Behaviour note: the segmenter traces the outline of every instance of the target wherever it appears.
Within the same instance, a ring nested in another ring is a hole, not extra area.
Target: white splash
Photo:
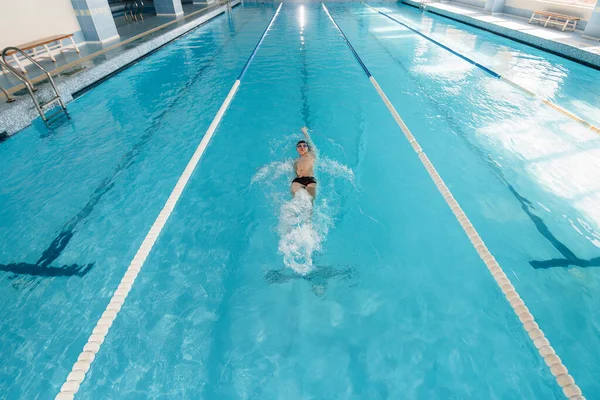
[[[318,161],[317,168],[319,172],[323,172],[330,175],[343,178],[349,181],[354,187],[354,174],[352,170],[348,167],[333,160],[324,157]]]
[[[275,207],[279,206],[279,215],[277,229],[279,238],[278,249],[283,256],[284,265],[299,274],[308,274],[313,268],[313,254],[322,250],[322,246],[333,223],[340,196],[344,196],[340,191],[340,182],[347,181],[354,187],[354,173],[350,168],[333,160],[325,158],[318,158],[315,167],[317,174],[318,187],[315,203],[307,190],[301,189],[292,197],[290,190],[290,183],[294,176],[293,160],[272,162],[260,168],[251,179],[252,184],[260,182],[265,194],[273,200]],[[285,181],[280,178],[287,177]]]
[[[292,268],[296,273],[305,274],[311,270],[313,265],[312,258],[313,252],[320,250],[320,246],[323,238],[315,228],[313,221],[313,205],[311,196],[306,190],[302,189],[295,194],[292,199],[286,202],[281,206],[278,231],[280,237],[278,249],[283,254],[285,266]]]
[[[293,160],[288,160],[281,162],[277,161],[266,165],[260,168],[251,179],[251,183],[255,183],[262,180],[266,178],[272,179],[276,179],[283,175],[293,175]]]

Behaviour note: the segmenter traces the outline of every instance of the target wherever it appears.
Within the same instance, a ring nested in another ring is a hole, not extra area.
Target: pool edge
[[[429,6],[425,11],[475,28],[480,29],[510,40],[517,42],[554,55],[596,70],[600,70],[600,56],[566,44],[547,39],[540,38],[536,36],[506,28],[502,29],[495,25],[484,21],[480,21],[473,18],[449,11],[432,7],[430,3]],[[415,8],[420,8],[418,4],[413,0],[401,0],[400,3]]]
[[[58,90],[66,104],[84,94],[107,79],[134,64],[196,28],[212,20],[227,11],[228,6],[224,4],[213,8],[202,14],[206,9],[199,11],[199,15],[189,15],[190,20],[183,25],[165,32],[122,53],[80,73],[63,79],[56,79]],[[0,143],[28,126],[39,117],[29,96],[23,95],[7,109],[0,111]],[[51,96],[51,88],[47,85],[40,86],[36,96],[43,101]],[[120,46],[140,39],[167,27],[163,25],[142,35],[135,37]],[[94,57],[102,56],[106,53],[119,47],[115,46],[94,54]],[[242,0],[232,0],[232,8],[240,4]],[[62,70],[51,71],[53,75],[63,72]],[[185,16],[171,23],[185,20]],[[81,60],[78,65],[93,58]]]

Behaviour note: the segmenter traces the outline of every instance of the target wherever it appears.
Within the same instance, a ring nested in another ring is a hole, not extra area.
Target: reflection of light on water
[[[594,223],[593,227],[579,221],[587,231],[584,235],[598,247],[599,241],[598,230],[600,226],[600,157],[600,140],[579,124],[565,118],[541,105],[537,105],[537,109],[529,110],[534,116],[523,118],[514,118],[490,124],[478,130],[478,134],[502,148],[510,156],[517,156],[525,165],[525,169],[529,177],[536,182],[546,191],[566,200],[568,204],[578,210],[585,219]],[[575,136],[579,141],[573,140]]]
[[[299,8],[298,17],[299,23],[301,28],[303,28],[304,27],[306,22],[305,13],[305,8],[302,4]]]
[[[468,73],[476,67],[468,62],[457,57],[453,54],[422,38],[416,42],[413,61],[413,65],[411,71],[418,74],[427,74],[429,78],[436,79],[441,79],[447,82],[458,82],[464,80]],[[450,90],[450,87],[444,85],[443,89],[450,92],[455,92],[455,90]]]
[[[596,126],[600,125],[600,105],[593,106],[583,101],[576,99],[570,99],[570,107],[566,107],[571,111],[573,111],[581,117],[591,123],[596,125]]]
[[[408,38],[412,38],[412,35],[407,34],[403,34],[401,35],[386,35],[378,36],[378,39],[399,39]]]
[[[507,50],[500,50],[497,55],[505,62],[500,63],[498,72],[520,85],[542,97],[553,98],[560,89],[563,82],[567,77],[566,71],[559,69],[545,59],[531,56],[525,56],[519,52]]]
[[[251,179],[252,183],[260,183],[274,202],[274,206],[279,209],[279,214],[277,230],[279,237],[278,250],[282,254],[285,266],[300,274],[308,274],[313,268],[313,253],[320,251],[330,229],[333,225],[334,217],[339,210],[339,197],[343,195],[344,182],[349,182],[354,188],[354,175],[351,169],[333,160],[324,157],[319,159],[315,167],[318,182],[317,197],[314,204],[311,197],[306,190],[299,190],[293,198],[290,192],[290,183],[294,175],[292,159],[282,162],[277,161],[261,167]]]
[[[464,78],[465,73],[473,69],[474,65],[468,63],[460,59],[447,59],[440,63],[433,63],[429,65],[419,65],[412,68],[414,72],[440,76],[448,80],[460,80]]]
[[[397,25],[399,26],[390,26],[384,27],[370,28],[369,30],[373,32],[392,32],[403,31],[407,31],[408,29],[404,27]]]

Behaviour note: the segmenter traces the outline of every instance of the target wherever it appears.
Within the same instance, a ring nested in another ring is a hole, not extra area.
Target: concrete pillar
[[[120,38],[107,0],[71,0],[72,5],[83,33],[86,41],[95,42],[106,42]]]
[[[586,37],[597,39],[600,39],[600,1],[598,1],[591,17],[587,24],[583,34]]]
[[[501,13],[504,11],[505,1],[506,0],[495,0],[494,3],[493,7],[491,11],[493,13]]]
[[[505,0],[486,0],[486,3],[484,9],[486,12],[495,13],[502,13],[504,9],[505,4]]]
[[[494,0],[486,0],[485,7],[484,5],[484,10],[491,13],[492,7],[493,9]]]
[[[157,16],[179,16],[183,15],[183,11],[182,7],[181,0],[154,0],[154,5],[156,12]]]

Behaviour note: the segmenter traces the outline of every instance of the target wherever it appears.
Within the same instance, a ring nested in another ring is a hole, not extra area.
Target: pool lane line
[[[364,5],[374,10],[380,14],[405,27],[411,31],[431,42],[448,51],[471,64],[479,68],[491,76],[497,79],[501,78],[500,74],[499,74],[487,67],[461,54],[449,47],[436,40],[431,37],[426,35],[420,31],[398,20],[374,7],[373,7],[366,3],[360,2]]]
[[[566,397],[573,400],[578,399],[583,399],[581,389],[576,385],[574,380],[535,321],[533,316],[500,266],[487,247],[471,222],[456,200],[412,133],[375,79],[370,73],[363,61],[359,63],[398,125],[416,153],[441,194],[465,232],[476,251],[487,267],[529,336],[531,340],[558,383]],[[359,55],[329,12],[326,6],[322,3],[323,8],[352,51],[356,58],[360,59]]]
[[[36,277],[73,276],[83,277],[94,267],[95,262],[79,264],[64,265],[55,267],[51,265],[62,253],[74,236],[78,225],[86,223],[88,217],[102,199],[114,186],[117,179],[123,171],[128,169],[135,159],[141,147],[145,145],[160,128],[166,115],[187,95],[187,91],[204,75],[205,71],[210,69],[215,65],[210,64],[199,67],[185,84],[175,93],[174,98],[169,104],[164,105],[161,113],[154,117],[151,125],[145,129],[137,142],[122,156],[110,175],[105,177],[96,188],[83,208],[74,216],[69,219],[62,227],[49,246],[45,248],[35,264],[24,262],[14,262],[6,264],[0,264],[0,271],[27,276],[32,280]],[[236,34],[249,22],[255,19],[255,14],[241,22],[237,32],[223,41],[223,45],[227,45],[236,38]],[[223,51],[221,47],[211,56],[212,60]],[[113,72],[109,77],[115,76]],[[92,86],[96,86],[97,81]]]
[[[229,106],[241,83],[242,74],[237,78],[183,172],[177,182],[161,211],[144,239],[105,310],[92,332],[77,359],[55,399],[58,400],[73,399],[85,377],[109,330],[122,307],[142,267],[183,192],[207,146]],[[283,3],[280,3],[268,26],[263,33],[259,42],[261,43],[277,16]],[[249,58],[253,58],[260,46],[256,46]],[[243,73],[248,68],[249,62],[244,67]]]
[[[281,2],[278,7],[268,26],[265,29],[262,35],[245,64],[237,79],[239,81],[241,81],[250,65],[255,56],[267,33],[271,27],[280,10],[282,6],[283,2]]]
[[[361,1],[362,4],[378,13],[399,24],[429,41],[439,46],[455,55],[473,65],[479,68],[491,76],[507,83],[511,86],[523,92],[529,96],[539,100],[544,104],[577,122],[586,128],[600,134],[600,128],[586,121],[575,114],[552,102],[544,98],[516,83],[502,76],[491,69],[465,56],[436,40],[416,29],[406,24],[370,5]]]
[[[520,204],[522,209],[528,216],[538,232],[541,235],[552,245],[563,258],[558,258],[543,260],[530,260],[529,263],[535,269],[543,268],[564,267],[570,264],[581,267],[600,266],[600,257],[588,259],[581,259],[564,243],[559,240],[557,236],[553,234],[542,218],[536,215],[530,201],[518,192],[514,186],[510,183],[494,160],[487,154],[478,147],[473,144],[467,136],[454,116],[445,109],[440,102],[425,89],[417,77],[408,74],[408,78],[415,84],[417,88],[425,93],[426,97],[433,106],[442,110],[444,115],[448,122],[456,131],[457,135],[467,146],[473,154],[477,157],[489,168],[491,172],[511,193]],[[393,59],[404,72],[408,71],[397,56],[392,53],[372,32],[370,36],[374,38],[383,51]]]
[[[187,19],[189,19],[188,23],[197,18],[191,18],[197,16],[200,18],[218,9],[223,4],[217,3],[217,4],[204,8],[192,12],[148,30],[124,40],[118,42],[113,45],[105,47],[86,56],[81,57],[73,61],[56,68],[49,71],[52,76],[57,76],[61,73],[75,67],[79,66],[85,62],[92,60],[115,49],[124,48],[125,45],[159,31],[169,26],[182,22]],[[172,39],[167,41],[165,44],[169,43],[212,20],[214,18],[226,12],[225,8],[223,11]],[[7,90],[11,94],[26,88],[22,83]],[[30,80],[32,84],[40,83],[47,77],[43,74]],[[87,86],[73,92],[73,95],[86,90]],[[127,65],[131,64],[150,54],[144,54]],[[241,1],[231,6],[235,7],[241,3]],[[118,71],[112,71],[109,75],[116,72]],[[95,82],[88,85],[93,86]],[[205,15],[197,15],[203,13]]]

